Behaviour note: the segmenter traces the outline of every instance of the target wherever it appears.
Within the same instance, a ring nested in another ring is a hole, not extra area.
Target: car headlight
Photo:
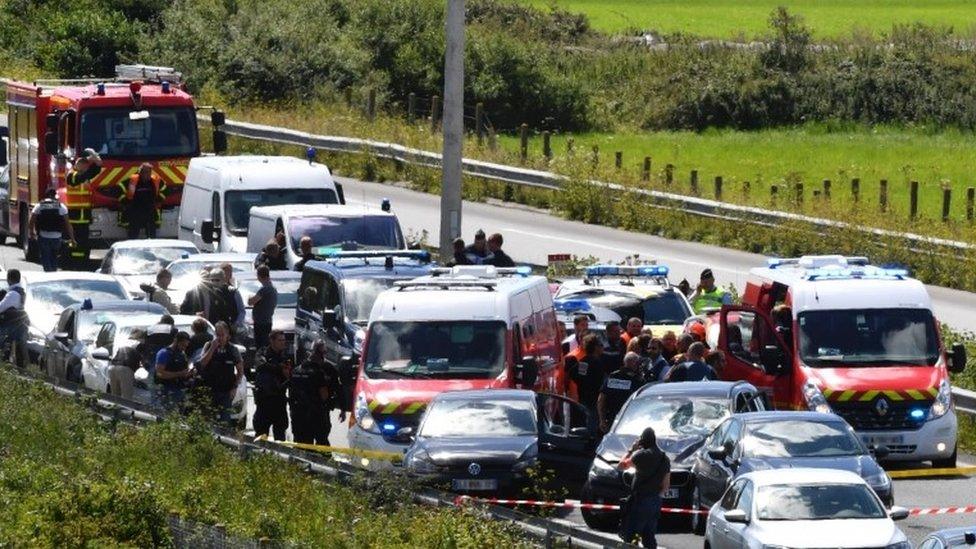
[[[420,450],[413,454],[405,465],[413,472],[419,474],[434,474],[439,472],[439,468],[433,461],[429,454],[426,450]]]
[[[599,456],[594,459],[587,478],[592,481],[599,480],[610,481],[614,481],[618,479],[620,475],[620,472],[615,465],[611,464]]]
[[[369,409],[367,400],[365,394],[361,392],[357,395],[356,404],[354,412],[357,423],[361,429],[367,432],[375,434],[380,434],[380,430]]]
[[[803,395],[809,410],[824,413],[831,413],[832,409],[820,389],[813,382],[808,382],[802,387]]]
[[[948,380],[943,380],[940,385],[938,394],[930,409],[931,417],[933,419],[943,416],[951,409],[952,405],[951,387]]]
[[[890,487],[891,483],[890,477],[883,471],[878,474],[868,476],[864,478],[865,482],[873,488],[882,489],[886,489]]]
[[[907,541],[901,541],[886,545],[885,549],[912,549],[912,545]]]
[[[355,352],[358,356],[362,356],[363,352],[363,347],[365,339],[366,333],[363,329],[359,329],[354,333],[353,347]]]
[[[533,444],[525,450],[513,467],[513,471],[516,473],[523,473],[537,464],[538,452],[538,448],[536,444]]]

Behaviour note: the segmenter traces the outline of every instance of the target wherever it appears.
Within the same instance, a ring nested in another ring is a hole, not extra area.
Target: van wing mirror
[[[212,244],[215,242],[219,242],[220,237],[215,228],[215,222],[211,219],[206,219],[202,221],[200,230],[202,241],[207,244]]]
[[[952,349],[949,354],[949,371],[953,373],[960,373],[965,370],[967,359],[967,351],[964,345],[957,343],[952,346]]]
[[[783,363],[785,358],[784,354],[778,346],[774,345],[765,345],[760,353],[760,360],[764,371],[770,375],[779,375],[783,373],[784,367]]]
[[[339,316],[338,311],[333,309],[334,310],[322,310],[322,319],[323,327],[328,328],[335,328],[338,324]]]
[[[516,366],[516,381],[521,388],[528,389],[534,388],[538,375],[539,366],[537,357],[533,356],[524,356]]]

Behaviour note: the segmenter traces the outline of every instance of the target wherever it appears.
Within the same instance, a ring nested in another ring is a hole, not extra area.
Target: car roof
[[[392,212],[380,209],[382,208],[364,205],[328,204],[286,204],[288,205],[256,206],[251,208],[251,216],[274,216],[301,217],[316,216],[349,217],[377,216],[394,217]]]
[[[205,253],[191,254],[186,257],[173,261],[176,262],[205,262],[209,263],[224,262],[244,262],[248,261],[253,262],[257,255],[256,253],[244,253],[222,252],[220,253]]]
[[[78,280],[91,281],[112,281],[121,284],[116,276],[100,273],[81,271],[57,271],[53,272],[33,271],[26,271],[22,273],[22,280],[29,284],[41,282]]]
[[[277,280],[286,280],[291,281],[300,280],[302,277],[302,273],[297,271],[277,270],[270,271],[270,276],[272,283]],[[256,271],[244,271],[246,272],[235,273],[234,278],[239,281],[243,280],[250,281],[257,280],[257,275]]]
[[[385,269],[385,257],[378,258],[350,258],[310,261],[305,267],[329,273],[338,278],[383,278],[410,279],[420,277],[429,274],[435,265],[405,258],[394,258],[393,269],[389,270]]]
[[[147,313],[155,313],[162,314],[166,313],[166,308],[157,303],[148,302],[140,300],[97,300],[91,302],[91,308],[86,310],[95,313],[107,311],[143,311]],[[85,302],[73,304],[67,308],[82,310]]]
[[[765,411],[763,412],[749,412],[736,415],[737,418],[747,423],[765,423],[792,420],[802,420],[814,422],[841,422],[845,421],[841,417],[831,413],[824,413],[809,411]]]
[[[727,381],[699,381],[697,382],[665,383],[658,383],[651,385],[647,385],[638,392],[635,399],[663,396],[716,396],[726,398],[730,396],[734,388],[739,387],[753,391],[758,392],[756,388],[747,382],[737,381],[733,382]]]
[[[849,471],[836,469],[798,468],[778,469],[756,471],[744,474],[740,478],[752,480],[756,486],[801,484],[858,484],[867,485],[860,475]]]
[[[436,401],[458,401],[481,400],[525,400],[534,401],[536,394],[534,391],[517,389],[478,389],[476,390],[469,390],[449,391],[438,394],[434,399]]]
[[[196,245],[189,241],[176,239],[135,239],[133,240],[126,240],[113,243],[111,247],[113,249],[155,248],[186,248],[197,249]]]

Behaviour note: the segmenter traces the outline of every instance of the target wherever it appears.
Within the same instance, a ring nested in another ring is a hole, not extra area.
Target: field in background
[[[518,0],[543,9],[550,6],[587,15],[595,29],[613,33],[636,31],[678,32],[728,39],[751,39],[768,33],[767,21],[772,10],[781,5],[788,7],[792,12],[803,16],[817,38],[849,38],[855,29],[868,31],[876,35],[890,30],[893,24],[921,23],[951,26],[957,31],[968,32],[976,23],[976,5],[967,0]]]

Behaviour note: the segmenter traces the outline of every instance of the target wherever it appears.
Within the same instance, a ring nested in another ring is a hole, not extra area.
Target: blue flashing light
[[[317,150],[313,147],[308,147],[305,152],[306,157],[310,164],[311,163],[315,160],[317,154]]]
[[[915,420],[921,420],[925,418],[926,413],[924,409],[919,408],[915,408],[910,411],[910,417]]]
[[[908,270],[901,268],[884,268],[868,265],[870,266],[858,266],[846,268],[828,268],[814,269],[807,272],[806,277],[809,280],[846,279],[860,279],[883,280],[902,279],[909,276]]]
[[[586,268],[585,271],[587,277],[610,276],[618,275],[620,271],[619,266],[613,265],[593,265]]]
[[[84,310],[92,310],[93,308],[93,304],[91,299],[89,298],[85,298],[82,303],[81,309]]]
[[[767,258],[767,266],[772,269],[776,268],[782,265],[783,263],[782,259],[780,258]]]
[[[667,276],[669,272],[669,267],[662,265],[656,265],[654,266],[642,266],[638,268],[637,273],[638,276],[650,277],[654,277]]]
[[[165,80],[161,82],[161,90],[163,94],[169,94],[171,90],[171,85],[169,81]]]
[[[103,83],[98,83],[96,86],[96,93],[101,96],[105,95],[105,84]]]
[[[397,429],[396,425],[392,423],[384,423],[381,427],[384,432],[395,432]]]
[[[591,308],[590,303],[584,299],[560,299],[554,301],[554,308],[560,312],[574,312],[589,311]]]
[[[531,275],[532,271],[531,267],[527,266],[517,266],[515,269],[516,274],[521,275],[519,276],[526,277]]]

